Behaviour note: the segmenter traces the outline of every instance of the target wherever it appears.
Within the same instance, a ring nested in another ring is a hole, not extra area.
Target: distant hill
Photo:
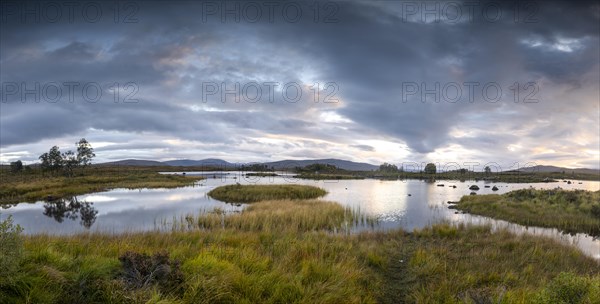
[[[205,166],[228,167],[232,167],[236,166],[235,164],[225,161],[226,160],[217,159],[209,158],[211,159],[195,160],[191,160],[187,159],[181,160],[174,160],[162,162],[165,164],[172,166]]]
[[[573,172],[577,174],[593,174],[597,175],[600,174],[600,170],[598,169],[577,168],[571,169],[573,168],[568,168],[553,166],[546,166],[538,165],[536,166],[528,167],[519,169],[514,171],[524,172],[545,173],[550,173],[554,172],[561,173],[564,171],[566,173],[571,173]]]
[[[306,159],[302,160],[285,160],[261,163],[257,162],[248,163],[244,165],[259,164],[266,165],[268,169],[273,168],[277,170],[288,169],[292,169],[296,167],[303,167],[314,164],[324,164],[333,165],[341,169],[352,171],[370,171],[377,170],[379,166],[367,163],[350,161],[338,159]],[[232,163],[221,159],[211,158],[198,160],[181,159],[183,160],[171,160],[162,162],[158,161],[133,159],[129,159],[98,164],[101,165],[141,166],[162,166],[185,167],[209,167],[232,168],[239,167],[244,164],[236,163]],[[536,165],[538,166],[527,167],[516,170],[508,170],[508,172],[558,173],[562,173],[564,171],[567,175],[573,172],[576,174],[585,174],[600,175],[600,169],[576,168],[567,168],[555,166],[550,166]]]
[[[254,164],[263,164],[270,168],[272,167],[278,170],[297,167],[302,167],[313,164],[326,164],[333,165],[341,169],[353,171],[369,171],[378,169],[378,166],[366,163],[355,162],[337,159],[317,159],[313,160],[286,160],[262,163],[251,163]],[[130,159],[99,164],[103,165],[140,166],[173,166],[177,167],[186,166],[190,167],[211,166],[229,168],[239,166],[240,164],[231,163],[221,159],[214,159],[193,160],[186,159],[182,160],[173,160],[161,162],[157,161]]]
[[[115,161],[113,162],[101,163],[98,165],[110,165],[129,166],[165,166],[165,163],[157,161],[145,160],[131,159],[127,159],[125,160]]]
[[[269,167],[273,167],[277,170],[282,169],[298,167],[303,167],[314,164],[326,164],[333,165],[341,169],[353,171],[368,171],[375,170],[379,168],[379,166],[374,165],[366,163],[354,162],[345,160],[335,159],[317,159],[313,160],[285,160],[272,162],[262,163]]]

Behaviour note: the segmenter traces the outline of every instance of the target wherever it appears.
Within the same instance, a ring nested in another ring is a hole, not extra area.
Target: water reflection
[[[70,198],[50,201],[46,201],[43,206],[44,210],[43,215],[53,218],[56,222],[61,223],[63,222],[65,218],[75,221],[79,218],[82,226],[88,229],[95,223],[98,210],[93,207],[93,202],[83,201],[79,201],[76,196]]]
[[[15,223],[23,226],[26,234],[48,233],[53,234],[71,234],[90,231],[117,233],[140,231],[152,231],[170,222],[178,222],[187,215],[209,212],[216,207],[231,213],[244,207],[234,206],[212,199],[206,193],[218,186],[237,183],[246,184],[283,184],[288,183],[312,185],[324,188],[329,193],[322,199],[336,202],[376,217],[380,220],[378,228],[384,230],[401,228],[410,231],[443,221],[462,223],[489,223],[505,225],[500,221],[464,214],[455,214],[455,210],[448,209],[447,201],[457,201],[464,195],[470,195],[470,186],[477,185],[481,190],[476,190],[477,194],[502,194],[513,190],[534,187],[540,189],[552,189],[558,187],[569,189],[600,190],[600,183],[596,181],[539,183],[505,183],[486,181],[439,180],[435,181],[415,180],[389,180],[383,181],[371,179],[359,180],[318,181],[297,179],[279,172],[277,177],[265,177],[247,176],[242,172],[202,172],[207,178],[194,186],[174,189],[145,189],[139,190],[117,189],[99,193],[95,193],[60,202],[40,202],[33,204],[24,203],[13,207],[0,206],[0,219],[12,214]],[[539,235],[545,235],[574,244],[589,255],[600,258],[600,240],[581,234],[574,236],[565,235],[557,230],[534,229],[512,224],[508,228],[517,233],[527,233]],[[195,175],[192,171],[186,175]],[[492,190],[497,185],[497,191]]]

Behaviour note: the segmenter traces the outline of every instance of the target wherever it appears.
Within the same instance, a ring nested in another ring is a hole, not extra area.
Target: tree
[[[398,172],[398,168],[396,165],[390,164],[386,162],[379,166],[379,171],[383,172],[387,172],[394,173]]]
[[[41,161],[40,168],[41,166],[42,171],[47,171],[50,169],[50,165],[49,154],[46,152],[39,156],[39,160]]]
[[[23,168],[23,164],[22,164],[21,160],[16,160],[18,161],[12,162],[10,164],[11,172],[16,173],[21,172]]]
[[[335,173],[340,170],[340,169],[333,165],[328,164],[324,164],[317,163],[309,165],[308,165],[304,167],[296,167],[296,172],[303,173]]]
[[[436,168],[435,164],[431,163],[429,163],[425,166],[424,171],[426,173],[431,174],[435,174],[436,172]]]
[[[50,169],[53,171],[57,171],[61,169],[63,164],[63,160],[62,155],[58,146],[53,146],[49,151],[48,153]]]
[[[94,150],[91,145],[85,138],[82,138],[76,143],[77,147],[77,154],[76,158],[78,162],[78,164],[84,167],[84,168],[89,165],[91,165],[92,160],[96,155],[94,154]]]
[[[41,167],[43,171],[50,171],[55,172],[61,170],[68,176],[72,177],[75,169],[79,166],[85,167],[91,165],[91,161],[95,156],[92,146],[84,137],[76,143],[77,149],[77,154],[70,150],[64,153],[61,153],[59,147],[53,146],[49,151],[39,156],[41,163]]]
[[[488,175],[491,173],[491,168],[488,166],[487,165],[484,169],[485,174]]]
[[[62,161],[63,169],[65,173],[68,177],[72,177],[74,169],[79,165],[79,161],[77,156],[76,156],[74,152],[69,150],[65,153],[62,153],[61,158],[62,156]]]
[[[62,154],[57,146],[53,146],[49,151],[39,156],[41,162],[41,166],[42,170],[46,171],[50,171],[54,172],[59,170],[62,168],[63,162]]]

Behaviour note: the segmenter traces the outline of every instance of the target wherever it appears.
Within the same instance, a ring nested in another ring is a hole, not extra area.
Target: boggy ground
[[[189,216],[181,223],[174,223],[170,232],[127,233],[116,235],[90,233],[71,236],[52,236],[48,235],[18,236],[6,221],[1,231],[3,245],[2,265],[15,266],[0,269],[0,302],[7,303],[441,303],[598,303],[600,298],[600,265],[576,249],[545,238],[529,236],[517,236],[505,231],[492,233],[489,227],[442,224],[412,232],[402,231],[347,233],[346,225],[359,225],[365,217],[336,203],[319,201],[280,200],[253,203],[240,214],[226,215],[219,210],[203,215]]]

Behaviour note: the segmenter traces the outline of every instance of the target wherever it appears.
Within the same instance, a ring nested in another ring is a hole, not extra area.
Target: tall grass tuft
[[[297,232],[320,231],[339,232],[349,234],[352,228],[359,226],[366,227],[374,227],[377,223],[377,219],[349,207],[344,207],[334,202],[315,200],[273,200],[271,201],[262,201],[251,205],[240,212],[228,214],[220,208],[216,208],[212,211],[198,215],[187,215],[173,221],[170,227],[172,231],[230,229],[248,231]],[[157,227],[161,230],[168,230],[168,226]]]

